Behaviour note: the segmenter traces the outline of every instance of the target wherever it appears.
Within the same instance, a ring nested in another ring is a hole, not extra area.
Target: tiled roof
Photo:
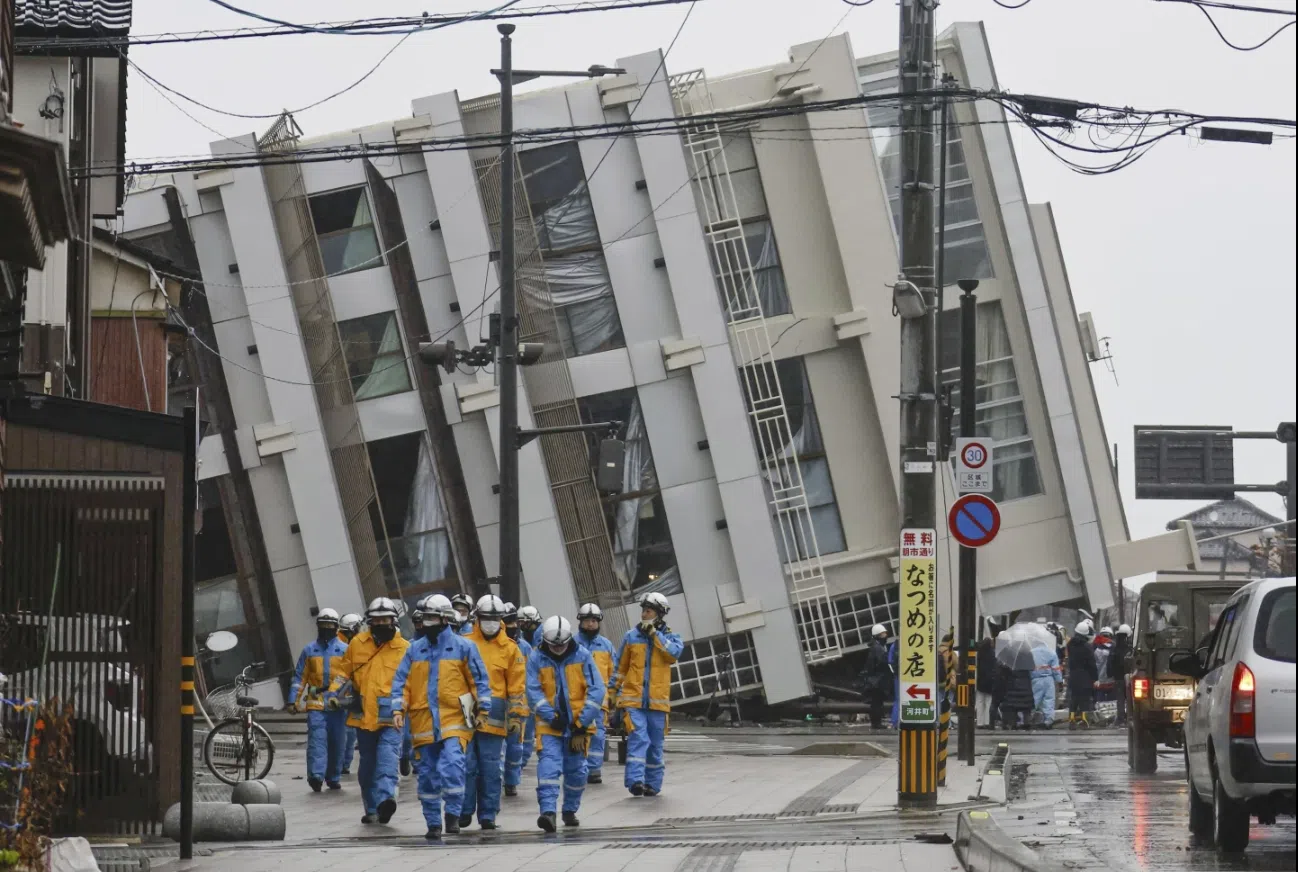
[[[16,29],[17,36],[83,36],[93,34],[117,35],[129,32],[132,15],[132,0],[16,0]]]

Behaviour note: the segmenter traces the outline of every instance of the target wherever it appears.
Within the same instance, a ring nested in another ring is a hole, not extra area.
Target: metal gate
[[[74,776],[57,828],[61,831],[137,833],[152,832],[158,811],[157,738],[160,715],[154,702],[161,673],[161,571],[164,480],[156,476],[17,473],[6,476],[0,592],[0,669],[10,677],[10,695],[60,701],[72,707]]]

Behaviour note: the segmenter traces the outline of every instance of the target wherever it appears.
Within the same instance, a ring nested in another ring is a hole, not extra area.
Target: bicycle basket
[[[242,737],[238,735],[227,735],[223,734],[217,734],[211,745],[211,764],[216,765],[242,765],[245,761],[241,752],[243,745]],[[253,759],[250,767],[256,772],[259,768],[259,763],[262,750],[262,743],[254,735],[253,750]]]
[[[203,702],[203,706],[211,717],[215,720],[238,717],[241,711],[235,701],[239,693],[236,685],[230,684],[218,688],[209,693]]]

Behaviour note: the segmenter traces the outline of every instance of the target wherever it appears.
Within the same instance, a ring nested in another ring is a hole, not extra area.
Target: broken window
[[[367,448],[377,494],[377,505],[371,515],[383,559],[383,569],[390,592],[407,597],[445,588],[445,580],[455,575],[444,511],[431,453],[422,431],[368,442]]]
[[[385,396],[411,390],[411,382],[396,312],[385,312],[359,318],[338,322],[338,329],[356,401]]]
[[[308,200],[325,272],[329,276],[382,265],[380,249],[364,186],[310,196]]]

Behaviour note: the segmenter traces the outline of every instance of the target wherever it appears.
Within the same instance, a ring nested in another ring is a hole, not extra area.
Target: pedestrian
[[[995,640],[1000,631],[999,625],[992,619],[987,619],[987,635],[979,642],[976,658],[976,698],[977,724],[988,729],[995,728],[998,715],[998,703],[994,703],[996,693],[998,669],[995,653]]]
[[[901,697],[899,660],[899,644],[897,638],[892,638],[888,645],[887,652],[888,663],[892,676],[892,699],[890,715],[890,725],[892,729],[898,729],[900,722],[900,711]]]
[[[1132,630],[1129,624],[1123,623],[1117,629],[1112,650],[1109,657],[1110,671],[1113,678],[1113,686],[1117,709],[1117,725],[1122,726],[1126,724],[1128,693],[1127,689],[1128,659],[1131,652],[1131,640]]]
[[[679,636],[671,632],[664,619],[670,609],[666,596],[651,591],[640,598],[641,621],[627,632],[621,644],[615,664],[614,684],[617,690],[617,706],[624,711],[624,728],[627,732],[628,753],[624,779],[625,786],[633,796],[656,796],[661,792],[664,778],[663,747],[671,705],[671,668],[685,648]]]
[[[601,608],[596,603],[585,603],[579,609],[577,642],[589,652],[607,687],[611,683],[613,674],[613,662],[616,650],[612,642],[600,632],[603,616]],[[595,726],[595,731],[591,734],[586,779],[588,784],[602,784],[602,768],[607,737],[609,700],[606,692],[604,704],[604,714]]]
[[[388,823],[395,812],[399,760],[403,731],[395,725],[392,716],[391,693],[392,679],[409,645],[397,626],[398,608],[392,598],[378,597],[371,601],[365,615],[368,629],[357,634],[338,663],[333,704],[348,709],[347,724],[357,729],[357,749],[359,753],[358,779],[364,807],[363,824]]]
[[[1035,721],[1042,729],[1051,729],[1053,725],[1056,702],[1056,687],[1062,680],[1062,672],[1054,646],[1032,647],[1032,653],[1034,666],[1031,679],[1034,704]]]
[[[457,834],[460,830],[459,820],[465,792],[466,752],[479,714],[490,710],[491,693],[485,667],[476,646],[453,629],[457,614],[446,596],[434,593],[421,602],[422,621],[421,637],[409,647],[392,682],[393,723],[407,727],[412,737],[413,759],[417,775],[417,790],[427,829],[425,838],[431,841],[440,838],[444,821],[446,834]]]
[[[325,696],[348,648],[339,638],[340,618],[333,608],[319,609],[316,618],[317,637],[303,648],[297,661],[286,710],[307,712],[307,780],[311,790],[318,793],[326,783],[331,790],[341,789],[340,777],[346,740],[346,714],[335,710],[326,710]]]
[[[340,773],[345,776],[350,774],[354,755],[356,739],[356,729],[346,724],[346,712],[340,712],[340,718],[344,721],[345,740]],[[340,619],[338,637],[345,648],[362,628],[363,620],[361,615],[349,612]]]
[[[1092,643],[1092,649],[1095,656],[1097,673],[1097,680],[1095,697],[1097,701],[1108,701],[1112,699],[1113,681],[1110,671],[1110,657],[1113,646],[1113,630],[1105,625],[1096,635]]]
[[[1091,625],[1084,620],[1076,626],[1074,634],[1067,646],[1068,663],[1069,729],[1090,727],[1090,714],[1094,709],[1094,688],[1099,675],[1094,654],[1090,644]]]
[[[868,705],[871,729],[880,729],[883,725],[883,718],[885,706],[890,700],[893,690],[893,678],[892,669],[889,664],[887,644],[888,636],[887,628],[882,624],[875,624],[871,632],[871,638],[867,646],[865,663],[859,679]]]
[[[530,711],[521,731],[509,732],[506,738],[506,763],[504,775],[504,796],[509,797],[517,796],[523,767],[528,756],[528,743],[534,741],[535,716]],[[515,604],[506,602],[503,623],[506,635],[518,646],[525,662],[530,656],[533,647],[522,635],[519,623],[519,611]]]
[[[524,606],[519,609],[518,629],[520,638],[532,651],[539,647],[542,619],[538,610],[532,606]],[[527,767],[536,749],[536,720],[534,712],[530,712],[525,727],[522,745],[524,754],[520,772]]]
[[[538,827],[548,833],[555,832],[560,790],[562,785],[562,820],[566,827],[580,826],[577,814],[586,782],[590,738],[596,726],[604,717],[604,701],[607,689],[589,651],[573,640],[570,621],[553,615],[542,626],[542,644],[532,652],[527,667],[527,694],[530,707],[536,714],[540,744],[537,769]]]
[[[474,601],[469,595],[461,593],[452,597],[451,602],[456,613],[455,626],[456,631],[462,635],[466,635],[473,630],[473,624],[471,619],[474,606]]]
[[[939,694],[947,710],[954,706],[955,700],[955,690],[958,674],[957,658],[954,648],[954,630],[952,629],[943,635],[938,647]]]
[[[480,721],[468,750],[464,801],[459,820],[461,828],[470,825],[475,811],[482,830],[497,830],[496,818],[500,808],[505,760],[504,755],[506,739],[510,733],[517,733],[520,739],[528,712],[526,689],[526,663],[519,648],[502,630],[506,604],[497,596],[489,594],[480,598],[476,605],[476,622],[470,632],[462,637],[476,645],[486,669],[491,693],[491,707],[484,720]]]
[[[1029,714],[1033,709],[1034,701],[1031,668],[1017,668],[1017,664],[1013,667],[1000,663],[1005,690],[1001,704],[1001,719],[1008,729],[1014,730],[1026,727]]]

